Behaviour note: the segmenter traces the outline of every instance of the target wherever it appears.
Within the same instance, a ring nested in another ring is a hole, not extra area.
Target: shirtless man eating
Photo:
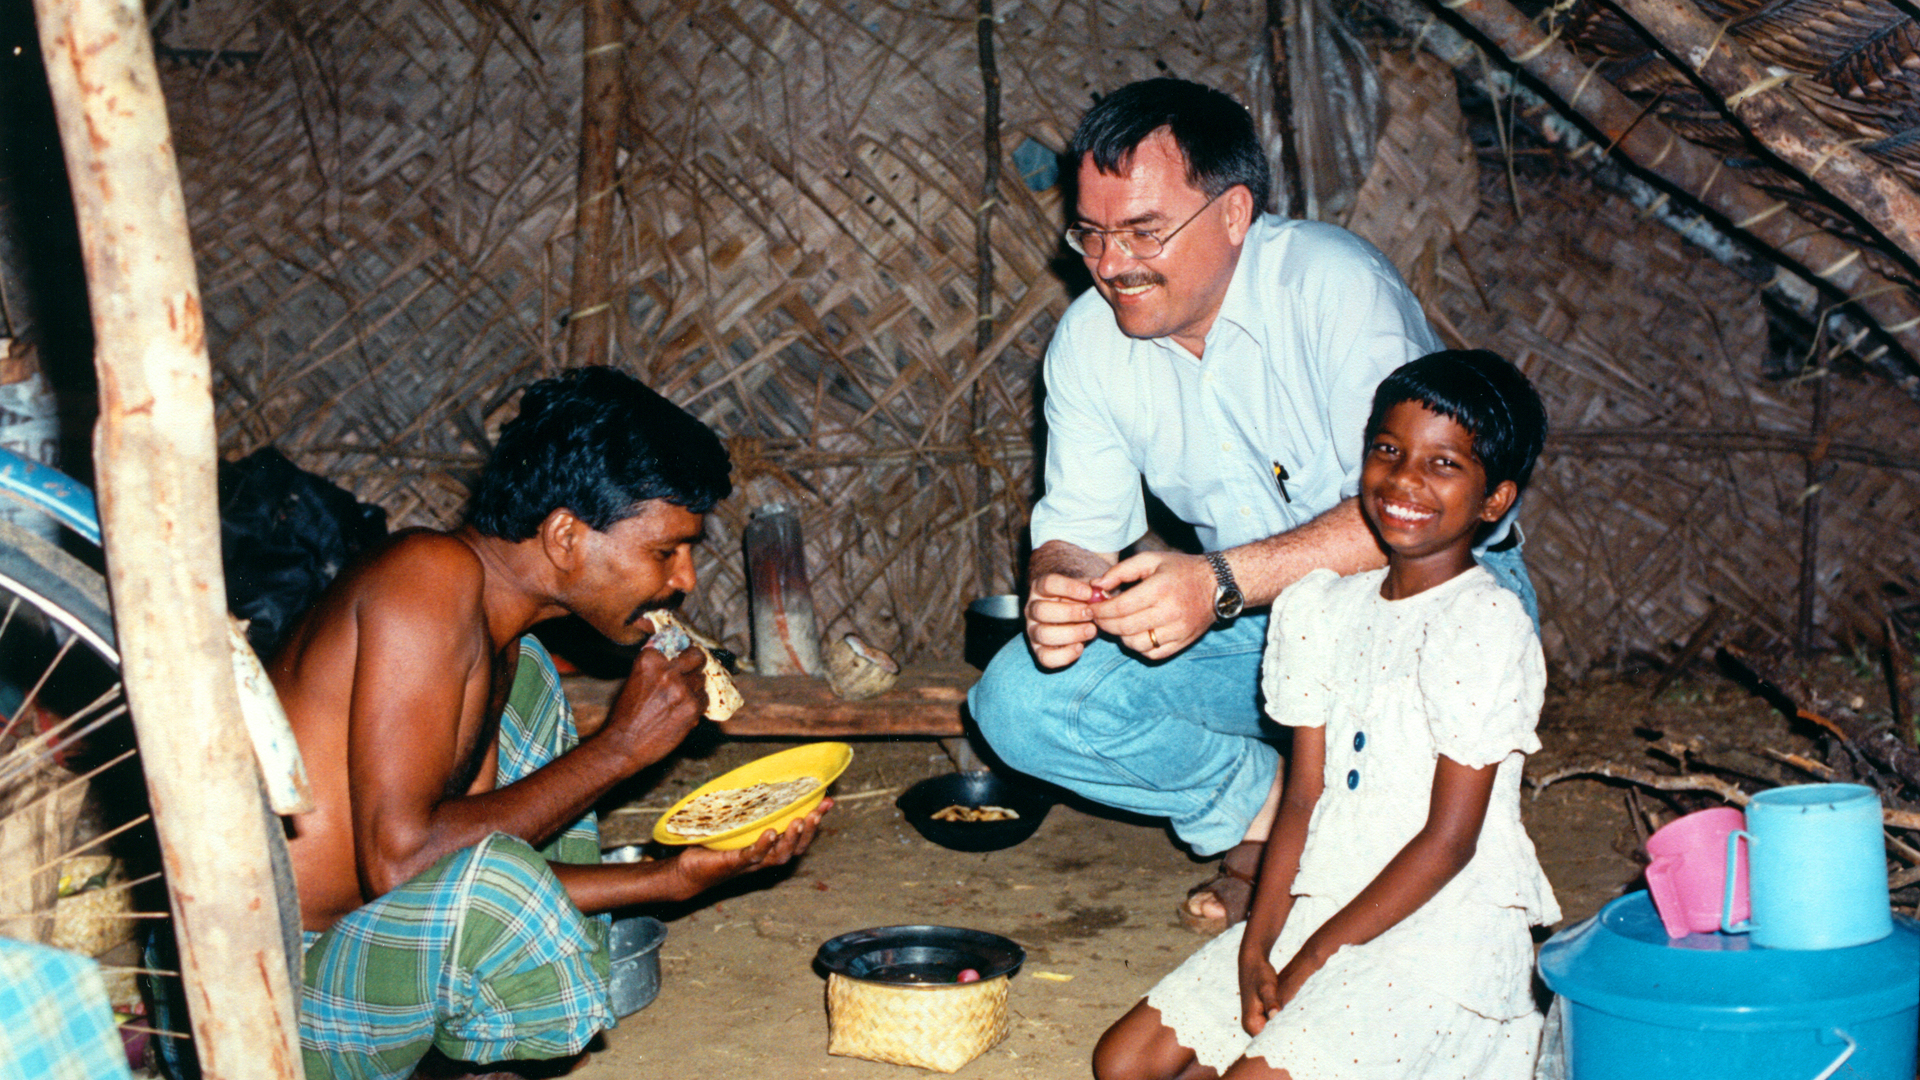
[[[300,1042],[309,1079],[408,1077],[433,1050],[432,1065],[477,1072],[478,1064],[576,1057],[596,1032],[614,1026],[607,999],[606,911],[634,904],[689,899],[726,879],[793,860],[807,849],[830,802],[777,836],[769,829],[750,847],[726,853],[690,846],[668,860],[601,865],[593,805],[618,783],[671,752],[696,724],[707,704],[700,649],[670,659],[644,648],[600,728],[577,732],[550,657],[527,631],[542,620],[573,613],[618,644],[641,644],[653,629],[643,613],[670,605],[696,585],[690,549],[702,538],[704,514],[731,491],[728,455],[711,430],[626,374],[590,367],[532,384],[473,489],[466,524],[450,532],[410,530],[346,570],[296,628],[270,670],[310,772],[317,809],[293,819],[291,850],[306,934]]]

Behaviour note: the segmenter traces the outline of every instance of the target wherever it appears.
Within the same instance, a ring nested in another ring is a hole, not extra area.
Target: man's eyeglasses
[[[1097,260],[1103,257],[1110,237],[1126,257],[1138,260],[1149,260],[1161,254],[1165,246],[1179,232],[1205,212],[1220,195],[1209,198],[1197,212],[1164,236],[1149,231],[1128,229],[1106,230],[1083,227],[1075,227],[1065,230],[1064,239],[1070,248],[1084,257]]]

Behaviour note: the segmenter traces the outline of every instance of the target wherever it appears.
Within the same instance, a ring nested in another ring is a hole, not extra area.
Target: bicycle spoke
[[[4,728],[0,728],[0,738],[4,738],[21,716],[28,714],[53,671],[67,655],[78,638],[70,635],[61,645],[59,651],[52,661],[48,663],[35,683]]]
[[[192,1037],[190,1033],[168,1031],[128,1023],[118,1025],[120,1030],[142,1033],[162,1037],[190,1041]]]
[[[33,741],[17,747],[5,761],[0,761],[0,785],[26,774],[29,770],[43,767],[59,753],[80,743],[85,737],[126,714],[125,704],[98,718],[60,742],[41,746],[47,739],[71,726],[83,717],[78,714],[61,723]]]
[[[20,605],[21,599],[16,595],[10,599],[4,619],[0,619],[0,638],[4,638],[5,633],[11,625],[14,615]]]
[[[101,834],[40,865],[33,870],[19,877],[29,880],[35,875],[49,869],[82,852],[90,849],[126,831],[151,820],[151,814],[143,814],[115,828]]]

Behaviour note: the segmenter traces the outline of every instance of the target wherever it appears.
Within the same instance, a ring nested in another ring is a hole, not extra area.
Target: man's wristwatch
[[[1213,570],[1217,584],[1214,602],[1214,610],[1218,620],[1231,620],[1241,613],[1245,605],[1245,600],[1234,579],[1228,564],[1223,555],[1216,552],[1211,552],[1204,555]]]

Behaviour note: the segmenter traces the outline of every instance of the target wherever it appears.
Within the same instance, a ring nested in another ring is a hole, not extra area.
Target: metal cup
[[[609,934],[610,969],[609,982],[609,1006],[616,1016],[623,1017],[638,1011],[650,1003],[658,993],[660,976],[658,952],[667,935],[665,925],[650,916],[635,916],[614,921]]]
[[[1023,633],[1024,623],[1020,596],[1013,594],[1001,594],[978,599],[969,604],[964,616],[965,632],[964,659],[970,665],[983,670],[1003,646]]]

